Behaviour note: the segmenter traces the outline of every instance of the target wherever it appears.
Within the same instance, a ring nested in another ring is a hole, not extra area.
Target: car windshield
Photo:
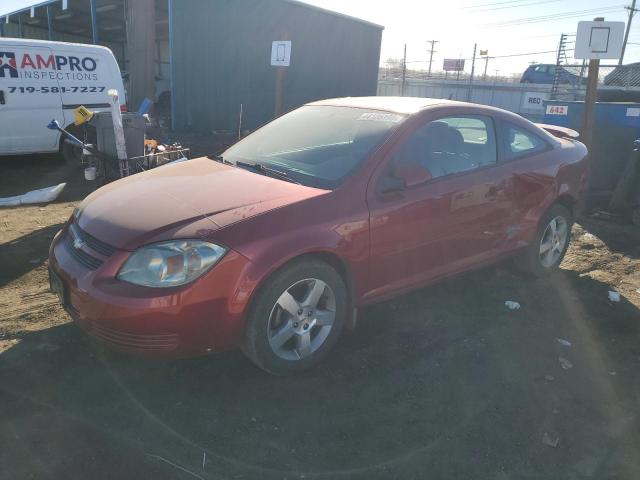
[[[223,155],[224,160],[232,163],[257,164],[285,173],[291,180],[310,186],[329,189],[335,188],[363,162],[365,158],[385,141],[405,117],[399,114],[358,108],[331,106],[304,106],[285,115],[268,124],[230,148]]]

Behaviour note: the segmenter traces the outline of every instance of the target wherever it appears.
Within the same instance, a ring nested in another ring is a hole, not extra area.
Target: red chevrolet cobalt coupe
[[[308,368],[328,354],[346,327],[354,326],[358,308],[513,255],[535,276],[556,270],[568,246],[572,222],[581,209],[588,182],[587,151],[570,130],[535,125],[517,115],[491,107],[433,99],[376,97],[328,100],[309,104],[276,119],[219,155],[166,166],[112,183],[88,196],[54,239],[50,251],[50,284],[75,322],[92,336],[117,349],[146,356],[183,357],[240,347],[254,363],[273,374],[289,374]]]

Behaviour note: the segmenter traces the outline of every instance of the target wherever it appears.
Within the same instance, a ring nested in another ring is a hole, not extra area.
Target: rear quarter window
[[[541,153],[550,149],[551,145],[544,139],[540,136],[534,133],[509,123],[503,123],[502,132],[504,159],[508,161],[524,157]]]

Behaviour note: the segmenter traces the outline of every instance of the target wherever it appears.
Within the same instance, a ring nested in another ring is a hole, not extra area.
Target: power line
[[[478,13],[499,10],[526,7],[537,5],[551,3],[555,3],[561,0],[543,0],[539,1],[530,3],[515,5],[502,6],[475,10],[469,13]]]
[[[486,7],[490,6],[508,4],[517,3],[525,1],[529,1],[527,0],[507,0],[509,1],[504,1],[485,4],[476,5],[472,5],[464,7],[462,8],[466,9],[469,9]]]
[[[572,11],[534,17],[527,17],[523,18],[484,24],[484,26],[491,27],[502,27],[515,26],[532,23],[546,22],[571,18],[594,14],[605,13],[616,11],[625,7],[625,5],[618,5],[604,8],[589,9],[577,11]]]

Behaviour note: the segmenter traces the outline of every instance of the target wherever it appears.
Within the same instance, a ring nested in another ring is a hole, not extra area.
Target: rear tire
[[[570,241],[573,219],[570,211],[562,205],[556,203],[542,216],[535,238],[523,256],[518,259],[518,266],[527,273],[537,277],[542,277],[557,271],[567,251]]]
[[[251,308],[242,349],[246,356],[258,366],[271,374],[282,376],[294,374],[315,366],[327,355],[337,342],[345,325],[348,309],[348,298],[346,285],[341,276],[330,265],[315,259],[302,259],[285,266],[271,276],[257,294]]]

